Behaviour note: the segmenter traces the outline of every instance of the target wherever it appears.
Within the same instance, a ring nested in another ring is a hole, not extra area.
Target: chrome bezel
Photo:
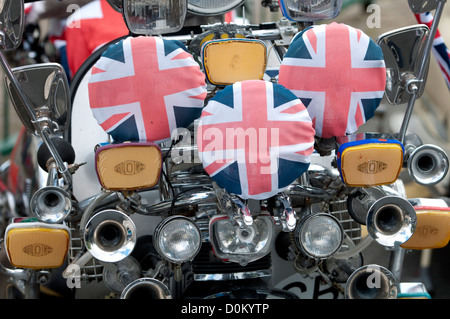
[[[155,247],[160,256],[171,262],[175,264],[181,264],[185,262],[193,260],[200,250],[201,249],[202,239],[201,231],[195,222],[189,218],[181,215],[174,215],[176,216],[171,216],[165,219],[161,222],[159,224],[156,228],[154,233],[155,243]],[[190,224],[194,227],[198,233],[198,237],[199,241],[198,246],[189,257],[184,260],[178,260],[170,257],[166,255],[160,246],[160,237],[163,230],[166,226],[176,220],[182,220]]]

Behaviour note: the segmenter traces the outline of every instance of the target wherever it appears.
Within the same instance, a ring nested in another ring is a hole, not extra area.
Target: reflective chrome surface
[[[5,50],[9,50],[16,49],[21,43],[24,26],[24,6],[23,1],[13,0],[2,0],[0,3],[0,45],[1,49]]]
[[[66,131],[70,121],[71,107],[69,94],[70,90],[65,72],[61,65],[54,63],[45,63],[25,66],[12,69],[14,75],[19,83],[23,93],[28,100],[36,117],[36,123],[30,115],[26,105],[23,104],[16,90],[9,79],[7,79],[7,87],[17,113],[29,133],[37,135],[35,124],[38,124],[41,129],[48,128],[51,133],[61,133]]]
[[[59,187],[55,186],[47,186],[42,188],[35,192],[31,199],[30,204],[30,208],[33,213],[40,221],[50,223],[59,223],[63,221],[70,213],[72,208],[72,204],[69,193],[68,193]]]
[[[140,278],[130,283],[122,292],[120,298],[123,299],[172,299],[171,293],[167,286],[160,281],[152,278]]]
[[[413,13],[424,13],[435,10],[437,8],[438,2],[437,0],[408,0],[408,3],[410,8]]]
[[[405,242],[411,237],[415,230],[417,222],[417,217],[414,207],[405,199],[395,196],[385,196],[374,203],[369,210],[367,217],[367,229],[370,236],[381,245],[392,248],[396,247]]]
[[[97,213],[88,221],[84,230],[84,239],[85,245],[94,258],[106,262],[116,262],[121,260],[130,255],[136,243],[136,227],[131,219],[126,215],[119,211],[110,209],[112,210],[105,210]]]
[[[396,299],[399,291],[394,275],[386,268],[378,265],[368,265],[361,267],[352,273],[347,281],[345,289],[345,299]]]
[[[449,160],[447,155],[443,149],[435,145],[428,144],[417,147],[409,156],[407,163],[408,170],[410,177],[414,179],[418,184],[425,185],[434,185],[442,181],[447,174],[449,169]]]
[[[417,98],[422,95],[426,81],[426,75],[422,82],[419,78],[420,83],[415,81],[419,75],[425,50],[426,40],[429,35],[429,28],[424,25],[416,25],[406,27],[382,34],[376,41],[382,49],[386,65],[387,79],[386,90],[385,90],[387,101],[393,105],[407,103],[412,94],[411,85],[415,85],[420,89],[416,95]],[[424,67],[426,67],[425,74],[428,72],[429,60]]]

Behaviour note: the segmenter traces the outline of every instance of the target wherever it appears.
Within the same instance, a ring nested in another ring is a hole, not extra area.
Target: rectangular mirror
[[[52,133],[64,133],[68,126],[71,112],[69,87],[67,78],[64,70],[62,66],[56,63],[43,63],[24,66],[12,69],[12,72],[19,83],[23,93],[30,103],[38,119],[46,119]],[[30,134],[38,135],[27,108],[21,101],[16,90],[9,79],[5,77],[5,84],[16,111],[27,130]]]
[[[429,28],[424,25],[415,25],[391,31],[381,35],[377,40],[377,42],[381,48],[385,59],[387,76],[385,93],[389,103],[394,105],[407,103],[411,94],[407,90],[407,82],[419,76],[422,61],[429,32]],[[423,93],[427,76],[429,64],[429,57],[425,69],[423,82],[421,83],[416,97],[419,98]]]
[[[9,50],[16,49],[21,43],[24,26],[24,5],[23,0],[0,0],[0,20],[1,30],[3,37],[0,42],[1,49],[5,50]]]
[[[129,30],[135,34],[152,35],[156,35],[176,32],[182,29],[184,23],[187,10],[187,0],[123,0],[123,14]]]

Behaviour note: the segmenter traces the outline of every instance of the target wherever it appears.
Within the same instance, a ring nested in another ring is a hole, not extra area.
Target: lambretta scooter
[[[324,29],[292,24],[285,19],[277,23],[247,26],[220,24],[202,27],[197,33],[159,37],[154,36],[182,27],[186,8],[181,1],[178,12],[165,16],[172,7],[148,15],[152,1],[116,2],[133,34],[145,34],[177,62],[185,61],[189,67],[195,66],[187,52],[198,59],[206,76],[205,90],[194,95],[203,98],[206,105],[196,126],[181,126],[168,142],[159,142],[164,136],[147,140],[125,137],[107,126],[94,115],[99,113],[95,105],[105,93],[95,86],[101,76],[116,78],[107,62],[113,62],[113,70],[126,63],[126,49],[148,39],[141,37],[121,39],[99,51],[86,63],[69,100],[67,83],[57,64],[33,65],[12,70],[3,62],[10,94],[29,134],[38,135],[43,142],[38,158],[47,175],[46,185],[34,193],[30,203],[31,218],[12,219],[5,232],[5,246],[14,270],[2,267],[2,272],[11,277],[9,292],[33,298],[38,296],[39,286],[49,281],[49,269],[64,270],[62,277],[79,298],[96,282],[103,288],[96,297],[112,292],[124,298],[293,298],[287,289],[295,284],[280,277],[283,264],[292,264],[304,283],[317,273],[316,285],[328,285],[347,298],[405,298],[418,289],[426,297],[422,284],[400,284],[400,275],[404,249],[423,249],[426,242],[414,230],[430,224],[421,217],[444,218],[446,207],[441,202],[424,205],[425,199],[407,200],[397,175],[403,166],[409,166],[412,176],[419,176],[421,183],[438,183],[447,172],[448,160],[442,150],[414,141],[406,132],[410,114],[424,82],[431,38],[434,30],[418,26],[384,35],[377,40],[387,65],[387,93],[395,92],[396,104],[411,99],[399,137],[378,133],[329,137],[313,131],[304,106],[309,97],[308,113],[312,114],[317,101],[295,89],[289,90],[283,67],[304,56],[297,56],[298,40],[315,39],[311,32]],[[210,139],[203,133],[220,131],[221,114],[218,121],[215,112],[246,106],[266,93],[261,89],[272,90],[282,117],[301,126],[309,139],[300,149],[304,163],[293,165],[273,170],[288,180],[268,196],[264,175],[244,193],[233,180],[210,171],[211,164],[224,162],[208,151]],[[289,18],[303,22],[318,19],[317,13],[328,12],[319,19],[330,18],[338,14],[341,2],[335,1],[313,6],[281,1],[282,12]],[[392,250],[391,271],[379,265],[364,265],[360,254],[374,240]],[[345,228],[341,214],[347,214],[360,228],[366,225],[369,235],[352,239],[352,229]],[[20,17],[20,2],[4,2],[2,17]],[[241,105],[234,92],[243,87],[253,89],[252,98]],[[187,2],[191,12],[211,14],[211,8],[199,8]],[[436,237],[432,237],[425,248],[437,248]],[[399,58],[414,58],[409,64],[398,64]],[[443,2],[436,2],[438,14],[442,11]],[[388,168],[383,163],[384,158],[392,158]],[[272,69],[279,70],[281,78],[273,75]],[[414,239],[423,246],[408,245]],[[432,206],[441,214],[429,213]],[[449,242],[447,235],[438,244]],[[177,76],[170,79],[175,87]],[[233,72],[223,67],[233,65]],[[186,52],[178,43],[186,44]],[[295,116],[302,113],[302,122]]]

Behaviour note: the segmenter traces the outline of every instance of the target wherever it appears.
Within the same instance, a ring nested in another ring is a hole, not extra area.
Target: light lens
[[[212,84],[219,85],[228,85],[236,82],[248,80],[262,80],[266,67],[266,57],[267,51],[265,43],[259,40],[241,39],[226,39],[224,40],[213,40],[208,42],[203,46],[202,51],[203,62],[207,77]]]
[[[325,258],[329,257],[339,250],[342,244],[343,238],[343,230],[338,220],[332,216],[324,213],[319,213],[307,217],[296,226],[295,235],[297,246],[305,253],[314,258]]]
[[[132,190],[149,188],[155,185],[158,181],[161,173],[162,159],[160,148],[156,145],[152,143],[123,143],[121,144],[108,145],[100,147],[96,150],[96,169],[99,181],[103,188],[110,190]]]
[[[216,15],[223,14],[233,9],[238,6],[243,4],[246,0],[188,0],[188,11],[200,15]]]
[[[172,216],[174,217],[167,218],[159,224],[155,232],[156,244],[156,248],[163,257],[172,262],[178,264],[191,260],[196,256],[200,249],[201,245],[201,234],[197,225],[191,219],[181,216]]]
[[[252,225],[240,228],[238,225],[234,225],[226,215],[220,215],[210,221],[210,232],[211,242],[215,255],[220,259],[245,265],[262,257],[269,253],[273,235],[273,222],[271,217],[267,216],[259,216],[253,221]]]
[[[404,148],[398,141],[381,139],[370,139],[353,142],[343,143],[338,150],[338,165],[343,182],[347,185],[353,187],[366,187],[390,184],[396,181],[399,175],[403,165],[403,160]]]
[[[14,267],[35,269],[56,268],[62,265],[66,257],[70,241],[69,229],[63,225],[52,225],[40,222],[36,222],[35,219],[25,219],[20,222],[14,222],[8,226],[5,232],[7,256],[9,260]]]
[[[125,21],[130,31],[135,34],[153,35],[175,32],[179,31],[183,27],[187,10],[187,0],[124,0],[123,12],[124,12]]]
[[[339,13],[342,6],[343,0],[279,0],[280,5],[283,15],[287,18],[294,21],[309,21],[326,20],[335,18]]]

